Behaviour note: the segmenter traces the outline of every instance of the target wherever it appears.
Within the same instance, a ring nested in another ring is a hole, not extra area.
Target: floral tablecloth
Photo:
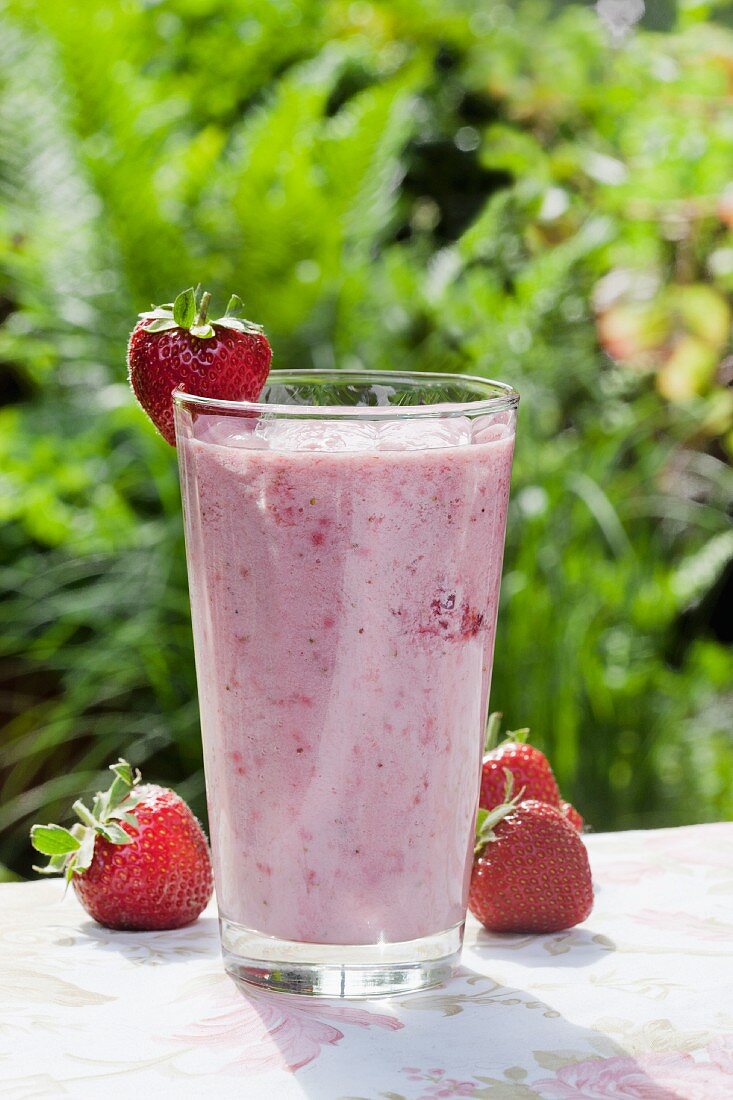
[[[492,936],[470,922],[461,972],[444,987],[395,999],[340,1003],[239,991],[221,970],[214,908],[193,926],[177,933],[113,934],[92,923],[58,881],[0,886],[0,1096],[16,1098],[133,1096],[147,1098],[368,1100],[433,1100],[440,1097],[505,1100],[622,1098],[712,1100],[733,1098],[733,824],[712,824],[680,829],[590,836],[587,840],[598,894],[594,911],[584,926],[548,936]]]

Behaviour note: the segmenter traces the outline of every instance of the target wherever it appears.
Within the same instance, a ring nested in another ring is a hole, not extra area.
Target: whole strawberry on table
[[[70,829],[54,824],[33,826],[30,839],[35,849],[50,858],[47,867],[34,869],[44,874],[63,874],[73,887],[78,899],[90,916],[111,929],[138,931],[173,929],[190,924],[201,914],[213,894],[213,876],[208,844],[200,824],[184,801],[174,791],[154,784],[140,785],[140,775],[123,759],[109,768],[115,776],[109,789],[96,795],[90,810],[80,799],[72,806],[79,820]]]
[[[487,728],[487,750],[483,763],[474,860],[469,895],[469,910],[491,932],[547,933],[566,929],[586,920],[593,907],[593,888],[588,856],[580,835],[584,822],[577,810],[562,798],[549,762],[543,753],[526,742],[527,728],[512,732],[501,746],[496,746],[501,716],[493,713]]]

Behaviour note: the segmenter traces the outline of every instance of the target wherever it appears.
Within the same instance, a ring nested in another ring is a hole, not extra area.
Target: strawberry
[[[124,759],[110,767],[115,777],[108,792],[96,794],[91,811],[79,800],[72,806],[81,821],[68,830],[57,825],[33,825],[30,838],[35,849],[51,858],[47,867],[34,869],[46,874],[63,873],[86,911],[101,924],[118,930],[161,930],[181,927],[194,921],[209,902],[213,888],[212,868],[207,841],[200,825],[184,801],[171,790],[155,785],[139,785],[140,776]]]
[[[557,807],[560,803],[560,791],[547,757],[541,751],[521,740],[530,732],[527,728],[507,733],[507,740],[498,747],[493,747],[498,736],[501,714],[494,713],[490,716],[487,728],[486,751],[483,762],[479,805],[488,811],[504,802],[507,773],[511,774],[515,790],[525,799],[536,799]]]
[[[174,303],[156,307],[142,314],[130,337],[127,354],[130,384],[138,401],[165,439],[175,447],[172,391],[179,387],[194,395],[225,400],[257,400],[266,379],[272,356],[270,345],[260,326],[239,318],[243,304],[236,294],[232,296],[224,316],[210,321],[207,316],[211,295],[205,292],[198,303],[196,290],[189,289],[178,295]]]
[[[519,801],[515,798],[490,811],[479,810],[476,853],[469,893],[469,909],[490,932],[550,933],[572,927],[589,917],[593,903],[593,889],[587,852],[578,833],[558,808],[537,800]]]
[[[572,826],[579,832],[583,832],[585,823],[583,818],[577,809],[570,803],[561,799],[559,806],[561,811]]]

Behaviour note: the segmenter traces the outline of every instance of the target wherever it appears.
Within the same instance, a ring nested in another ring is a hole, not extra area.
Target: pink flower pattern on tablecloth
[[[638,860],[617,860],[605,867],[602,876],[604,884],[619,885],[635,884],[643,879],[647,880],[653,877],[663,875],[667,872],[664,866]]]
[[[315,1002],[297,1006],[286,996],[252,990],[243,995],[226,979],[226,984],[215,991],[216,1009],[175,1038],[210,1048],[217,1048],[225,1055],[224,1062],[227,1069],[246,1068],[250,1073],[277,1069],[295,1071],[317,1058],[323,1046],[337,1044],[344,1036],[344,1032],[327,1021],[335,1021],[343,1026],[397,1030],[405,1026],[394,1017],[347,1005],[333,1005]]]
[[[642,909],[631,917],[635,923],[647,925],[657,933],[668,931],[677,935],[688,935],[694,939],[713,941],[733,942],[733,924],[723,922],[713,917],[701,917],[683,912],[673,912],[648,909]]]
[[[427,1088],[420,1093],[416,1100],[441,1100],[449,1098],[470,1098],[480,1086],[475,1082],[446,1076],[446,1070],[442,1068],[436,1068],[423,1071],[416,1067],[404,1067],[402,1071],[410,1081],[421,1081],[429,1083]]]
[[[733,869],[733,847],[730,843],[730,831],[728,822],[718,822],[696,826],[694,832],[666,829],[644,833],[644,849],[653,857],[658,854],[670,856],[676,866],[687,863],[692,867],[703,866],[721,869]]]
[[[565,1066],[554,1077],[533,1081],[531,1088],[545,1100],[647,1100],[729,1100],[733,1093],[733,1079],[726,1059],[730,1059],[730,1047],[718,1052],[712,1043],[708,1049],[710,1061],[698,1061],[688,1053],[674,1052],[650,1054],[635,1057],[619,1057],[589,1060]]]
[[[715,1063],[726,1074],[733,1076],[733,1033],[720,1035],[710,1043],[707,1048],[711,1061]],[[733,1082],[731,1085],[731,1092],[733,1095]]]

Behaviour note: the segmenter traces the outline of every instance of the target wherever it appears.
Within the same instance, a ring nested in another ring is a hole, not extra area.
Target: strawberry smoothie
[[[462,925],[465,915],[498,600],[514,436],[514,405],[493,414],[348,421],[268,418],[201,411],[179,402],[176,412],[211,835],[221,917],[260,934],[308,944],[359,945],[410,941]]]

